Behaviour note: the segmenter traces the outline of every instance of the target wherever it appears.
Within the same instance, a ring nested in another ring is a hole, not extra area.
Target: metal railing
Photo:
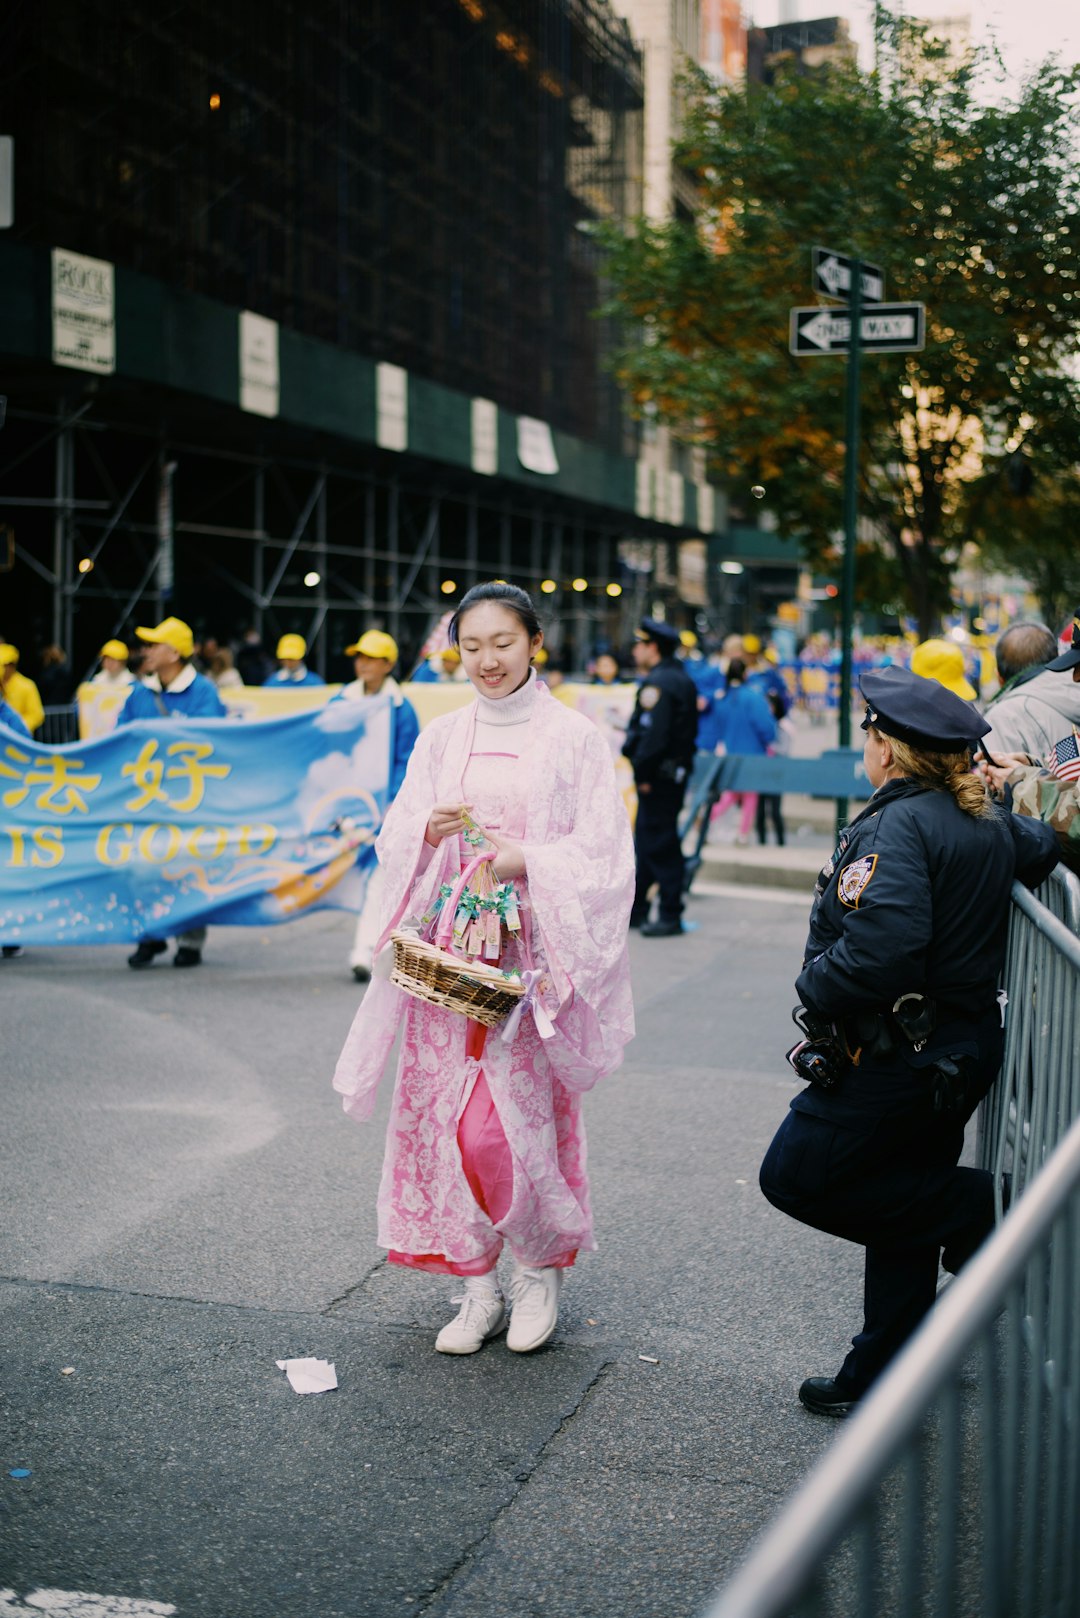
[[[78,712],[75,704],[61,706],[48,707],[44,708],[44,721],[35,733],[33,739],[37,744],[52,745],[61,745],[79,741]]]
[[[727,1584],[706,1618],[893,1618],[1076,1618],[1080,1611],[1080,1091],[1080,885],[1066,873],[1057,873],[1036,899],[1015,887],[1007,964],[1009,1029],[1002,1077],[980,1127],[980,1153],[986,1166],[1017,1176],[1010,1215],[960,1274]]]
[[[1004,980],[1009,997],[1006,1044],[1002,1073],[980,1111],[978,1135],[980,1165],[993,1171],[999,1194],[1005,1175],[1011,1176],[1013,1195],[1022,1191],[1080,1112],[1080,1019],[1068,1004],[1077,994],[1077,971],[1080,960],[1080,881],[1060,865],[1035,897],[1020,885],[1015,884]]]

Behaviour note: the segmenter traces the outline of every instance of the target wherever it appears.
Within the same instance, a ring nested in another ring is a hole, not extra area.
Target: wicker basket
[[[452,953],[448,947],[458,902],[482,861],[493,857],[490,853],[475,857],[464,869],[452,895],[442,909],[434,943],[425,941],[411,933],[396,930],[391,933],[394,958],[390,981],[414,997],[454,1011],[492,1028],[508,1016],[526,989],[520,979],[508,978],[500,969],[480,961],[470,961]]]

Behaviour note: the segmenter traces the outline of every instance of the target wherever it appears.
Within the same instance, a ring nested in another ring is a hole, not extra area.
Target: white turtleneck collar
[[[491,699],[477,692],[477,724],[496,726],[509,726],[527,723],[531,719],[536,699],[537,681],[535,669],[530,669],[529,678],[518,690],[499,699]]]

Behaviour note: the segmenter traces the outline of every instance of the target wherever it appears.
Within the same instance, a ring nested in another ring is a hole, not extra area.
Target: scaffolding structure
[[[370,465],[301,457],[282,428],[261,442],[208,443],[177,418],[167,438],[151,427],[106,419],[93,397],[65,401],[55,419],[39,411],[11,411],[5,433],[10,449],[0,473],[0,504],[13,519],[13,560],[25,573],[23,623],[34,625],[36,641],[76,647],[88,665],[103,642],[172,611],[192,624],[200,638],[237,639],[253,628],[271,647],[282,632],[299,631],[309,641],[312,665],[328,679],[347,677],[349,664],[342,651],[366,626],[386,627],[412,663],[433,625],[472,583],[495,576],[511,577],[545,601],[541,582],[554,582],[549,640],[554,655],[575,663],[620,638],[620,603],[606,589],[626,575],[619,556],[623,525],[563,501],[417,464],[409,471],[387,456]],[[31,548],[18,537],[24,526],[50,542]],[[0,631],[15,640],[17,626],[5,615]],[[588,580],[585,592],[571,588],[577,577]]]

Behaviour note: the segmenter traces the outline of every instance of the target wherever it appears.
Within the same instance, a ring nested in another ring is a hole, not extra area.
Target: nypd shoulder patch
[[[659,688],[653,685],[646,685],[641,688],[639,695],[639,703],[642,709],[651,710],[660,700],[661,692]]]
[[[841,902],[851,908],[856,908],[875,871],[878,855],[874,854],[865,856],[844,867],[840,874],[837,891]]]

